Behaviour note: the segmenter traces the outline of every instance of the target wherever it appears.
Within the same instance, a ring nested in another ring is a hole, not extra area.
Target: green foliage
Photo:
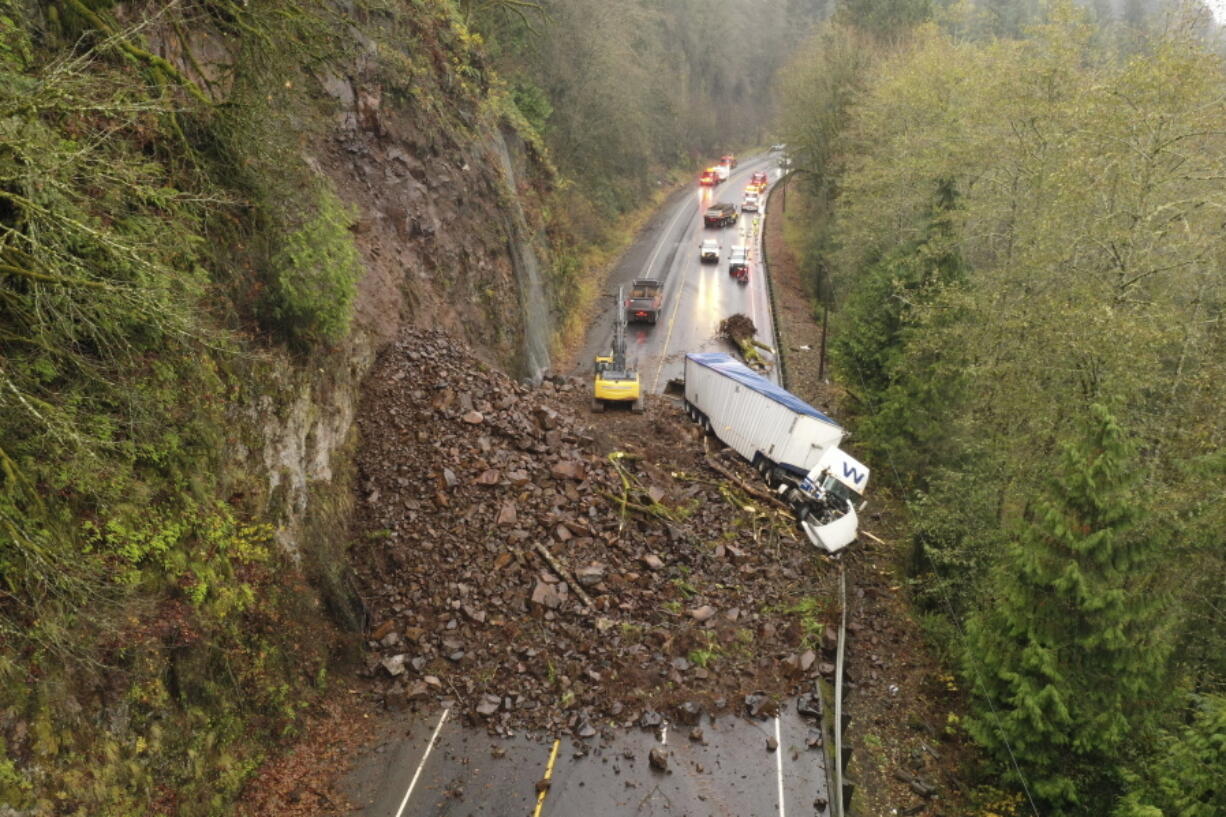
[[[1159,742],[1152,763],[1127,774],[1125,779],[1127,792],[1113,813],[1115,817],[1214,817],[1226,813],[1226,786],[1222,785],[1226,765],[1226,698],[1219,696],[1205,696],[1194,701],[1192,723],[1165,736]]]
[[[841,19],[878,37],[895,37],[928,19],[932,12],[932,0],[840,0],[837,14]]]
[[[1095,814],[1116,784],[1113,759],[1158,717],[1169,657],[1169,599],[1157,588],[1153,569],[1163,555],[1164,540],[1143,527],[1135,489],[1141,478],[1133,447],[1108,411],[1097,405],[1084,442],[1065,449],[1059,474],[1037,504],[1031,520],[1005,545],[991,603],[967,622],[966,667],[980,705],[966,727],[978,742],[995,754],[1006,769],[1015,761],[1049,814]]]
[[[350,230],[354,214],[330,190],[323,188],[320,192],[316,213],[306,218],[301,226],[286,234],[283,245],[272,259],[272,285],[266,293],[265,308],[282,330],[292,339],[308,346],[314,343],[336,343],[348,334],[357,282],[362,272],[361,261]]]
[[[512,98],[516,106],[529,125],[539,134],[546,134],[549,120],[553,112],[553,107],[544,91],[538,86],[527,80],[521,79],[515,83],[512,89]]]

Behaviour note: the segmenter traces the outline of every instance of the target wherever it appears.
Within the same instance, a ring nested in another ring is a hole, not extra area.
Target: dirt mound
[[[719,465],[737,470],[733,481],[704,466],[701,435],[668,400],[650,400],[647,414],[580,420],[570,411],[589,402],[589,384],[575,381],[529,388],[491,370],[442,333],[412,331],[384,353],[371,376],[360,419],[359,529],[353,546],[360,587],[371,617],[367,671],[372,693],[392,708],[451,702],[472,720],[498,732],[515,728],[566,730],[587,738],[606,725],[635,723],[685,703],[712,711],[743,711],[745,695],[759,691],[780,697],[798,689],[824,667],[817,643],[824,625],[819,599],[832,597],[822,587],[833,573],[775,508],[741,490],[755,481],[752,469],[722,455]],[[627,438],[643,444],[610,450]]]

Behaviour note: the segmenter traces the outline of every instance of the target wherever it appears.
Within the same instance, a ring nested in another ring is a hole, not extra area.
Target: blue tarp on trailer
[[[799,413],[819,419],[841,429],[837,422],[786,390],[755,372],[726,353],[688,353],[687,358],[698,364],[719,372],[747,387]]]

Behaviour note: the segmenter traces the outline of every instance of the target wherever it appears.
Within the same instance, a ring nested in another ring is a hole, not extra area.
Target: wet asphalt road
[[[463,726],[450,711],[403,717],[383,744],[358,758],[346,788],[361,817],[614,817],[623,815],[669,817],[777,817],[825,814],[814,805],[817,798],[829,798],[822,750],[805,746],[818,727],[796,713],[794,703],[774,718],[762,721],[736,717],[702,718],[703,741],[692,741],[688,726],[658,730],[616,729],[585,742],[566,737],[559,742],[550,783],[542,799],[536,783],[546,776],[554,741],[533,736],[489,737],[484,730]],[[671,753],[667,772],[651,769],[647,754],[657,745]],[[767,738],[778,739],[778,750],[767,749]]]
[[[671,197],[643,230],[635,244],[625,252],[611,274],[604,306],[589,335],[575,374],[587,374],[596,354],[607,351],[612,339],[615,294],[619,285],[628,286],[634,278],[653,277],[663,281],[665,293],[662,318],[656,325],[632,324],[628,327],[628,358],[637,367],[645,391],[662,393],[670,379],[682,377],[684,356],[687,352],[730,351],[728,344],[714,337],[720,320],[739,312],[752,318],[764,343],[775,346],[768,291],[761,264],[761,225],[754,213],[743,214],[735,227],[705,228],[701,214],[711,203],[725,201],[740,205],[753,172],[766,169],[772,186],[779,177],[776,154],[761,154],[742,161],[725,182],[714,188],[696,186]],[[748,284],[740,284],[728,274],[728,252],[735,243],[750,247],[750,278]],[[716,238],[722,247],[719,264],[700,263],[698,245],[707,238]]]

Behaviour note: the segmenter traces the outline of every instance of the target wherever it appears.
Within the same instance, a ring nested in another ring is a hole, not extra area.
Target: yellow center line
[[[677,314],[681,302],[685,284],[688,276],[689,266],[683,264],[682,277],[674,294],[674,308],[670,317],[668,329],[658,368],[654,378],[651,390],[654,394],[657,390],[658,384],[663,367],[669,354],[669,348]]]
[[[560,743],[560,739],[555,739],[547,764],[543,779],[546,783],[551,780],[557,754]],[[539,792],[536,807],[532,817],[540,817],[541,811],[549,789],[548,786],[543,786]]]

